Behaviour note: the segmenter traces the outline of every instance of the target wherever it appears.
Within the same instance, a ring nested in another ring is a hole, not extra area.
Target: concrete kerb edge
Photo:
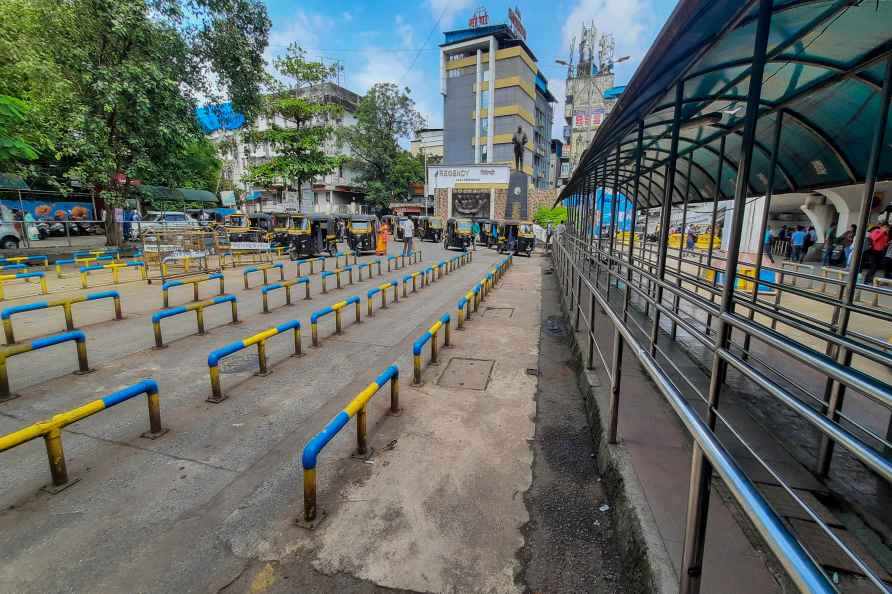
[[[600,413],[597,394],[606,402],[609,397],[610,385],[601,382],[595,370],[586,370],[580,341],[585,335],[574,331],[565,307],[561,302],[561,309],[570,330],[569,336],[576,366],[578,387],[583,396],[593,444],[597,452],[597,463],[613,509],[613,537],[621,552],[623,582],[629,591],[657,594],[677,594],[679,580],[660,535],[658,527],[630,458],[630,454],[622,444],[609,445],[605,437],[607,429],[605,416]]]

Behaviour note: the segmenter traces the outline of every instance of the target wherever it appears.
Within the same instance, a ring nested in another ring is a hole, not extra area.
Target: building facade
[[[410,141],[410,153],[414,156],[418,156],[439,162],[443,156],[443,128],[427,128],[416,131],[416,137]]]
[[[524,41],[525,34],[516,12],[512,11],[512,25],[479,26],[480,19],[471,19],[477,26],[445,33],[445,43],[441,45],[441,92],[444,102],[443,165],[495,164],[514,164],[512,136],[519,127],[526,136],[522,169],[529,177],[532,187],[544,188],[554,184],[549,175],[549,157],[554,97],[549,90],[547,80],[539,69],[534,55]]]
[[[350,213],[367,211],[363,194],[356,181],[359,174],[348,165],[342,165],[330,174],[304,182],[301,188],[294,187],[294,180],[284,180],[279,184],[269,187],[255,186],[241,181],[250,166],[263,164],[277,155],[276,149],[268,144],[252,144],[244,141],[245,117],[233,112],[229,104],[199,108],[198,117],[205,132],[218,149],[218,154],[223,162],[222,177],[244,196],[244,207],[247,212],[298,210],[305,212],[329,212]],[[355,125],[355,115],[361,96],[330,81],[301,90],[301,95],[323,102],[339,104],[343,109],[342,116],[332,124],[339,127]],[[270,118],[260,115],[253,124],[253,129],[260,131],[268,129],[273,124],[287,129],[293,125],[279,114]],[[350,157],[349,147],[341,145],[333,138],[326,143],[325,152],[330,155]]]
[[[624,87],[615,86],[614,69],[614,42],[612,36],[605,35],[598,39],[596,27],[592,24],[588,26],[583,24],[577,52],[576,37],[572,41],[569,61],[560,63],[567,65],[566,93],[564,110],[563,153],[569,164],[569,170],[563,178],[568,179],[570,174],[576,167],[583,153],[587,149],[598,130],[616,103]]]

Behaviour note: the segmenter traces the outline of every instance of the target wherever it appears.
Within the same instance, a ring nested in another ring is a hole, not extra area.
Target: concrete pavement
[[[322,296],[314,277],[311,300],[260,314],[259,289],[242,290],[240,271],[226,271],[227,291],[238,295],[242,325],[228,326],[228,307],[208,310],[208,335],[194,336],[194,314],[164,324],[166,349],[153,349],[149,315],[161,305],[159,285],[120,284],[126,320],[112,322],[109,305],[83,304],[74,317],[86,329],[93,374],[73,377],[74,357],[61,346],[10,360],[12,384],[22,397],[0,405],[0,435],[91,400],[149,375],[159,381],[163,424],[171,431],[155,441],[138,437],[147,427],[145,403],[133,400],[62,430],[69,475],[80,480],[54,496],[39,488],[48,482],[46,455],[39,439],[4,453],[0,474],[0,592],[151,592],[266,591],[337,592],[426,591],[523,592],[521,550],[529,516],[523,495],[530,487],[537,379],[532,371],[539,366],[540,260],[520,258],[463,331],[453,331],[454,348],[441,350],[441,364],[425,368],[423,387],[411,388],[411,343],[444,312],[455,313],[455,301],[501,257],[492,250],[477,250],[474,261],[381,311],[357,324],[347,312],[343,335],[332,336],[333,320],[321,324],[322,347],[311,349],[307,319],[312,310],[365,291],[385,280],[422,268],[449,255],[439,245],[423,244],[424,262]],[[329,515],[315,532],[294,525],[303,510],[299,453],[306,442],[387,365],[396,362],[402,370],[402,416],[386,417],[387,395],[379,394],[369,406],[369,440],[377,453],[368,463],[351,459],[356,425],[352,421],[321,454],[319,465],[319,503]],[[204,401],[210,393],[206,360],[208,351],[295,317],[304,323],[304,358],[291,358],[291,337],[272,338],[267,345],[273,374],[255,378],[256,356],[252,348],[223,361],[223,389],[229,398],[218,405]],[[26,338],[58,330],[59,320],[27,314],[15,323],[18,337]]]

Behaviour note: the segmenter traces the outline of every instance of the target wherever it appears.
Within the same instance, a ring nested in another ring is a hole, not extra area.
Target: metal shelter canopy
[[[617,169],[620,190],[632,195],[639,120],[644,122],[641,180],[652,176],[652,183],[640,183],[635,201],[641,207],[661,205],[665,195],[664,166],[669,159],[676,87],[683,80],[683,104],[672,203],[683,202],[690,172],[690,203],[714,200],[718,174],[720,178],[718,200],[732,199],[740,152],[755,35],[757,2],[734,0],[682,0],[668,20],[620,99],[586,151],[559,200],[581,193],[585,181],[597,176],[599,186],[613,186]],[[804,191],[863,182],[881,101],[885,57],[892,53],[892,0],[774,0],[748,196],[766,195],[775,129],[781,112],[783,123],[772,194]],[[878,178],[892,178],[892,151],[883,151]],[[892,137],[892,117],[885,136]]]

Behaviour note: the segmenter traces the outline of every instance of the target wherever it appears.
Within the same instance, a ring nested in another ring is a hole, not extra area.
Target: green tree
[[[555,226],[567,220],[567,211],[566,207],[559,206],[554,208],[540,207],[533,216],[533,221],[544,228],[549,224]]]
[[[360,172],[359,182],[364,187],[369,201],[381,207],[408,195],[408,183],[424,181],[423,161],[413,157],[400,147],[399,140],[410,137],[415,131],[424,126],[424,120],[416,110],[408,88],[401,91],[397,85],[390,83],[378,83],[372,87],[360,102],[356,113],[357,123],[353,126],[342,129],[340,137],[350,150],[354,164]]]
[[[334,138],[336,121],[344,112],[340,105],[325,101],[323,95],[314,91],[335,73],[335,66],[327,66],[319,62],[307,60],[305,52],[299,46],[291,45],[284,56],[275,60],[275,67],[288,82],[266,98],[263,112],[270,125],[264,130],[251,130],[245,133],[245,139],[249,145],[268,144],[278,154],[265,163],[249,167],[243,181],[265,186],[282,183],[299,189],[303,182],[318,176],[331,173],[341,162],[341,157],[327,154],[324,147]],[[283,118],[287,125],[281,125],[276,121],[277,117]]]
[[[27,104],[17,98],[5,95],[0,95],[0,172],[13,168],[17,162],[29,161],[37,158],[38,154],[34,147],[25,137],[20,128],[25,118],[24,115],[28,108]]]
[[[190,173],[181,164],[204,138],[193,114],[198,98],[229,97],[235,109],[252,117],[260,107],[260,84],[266,79],[263,57],[270,25],[262,0],[5,0],[0,6],[0,56],[11,50],[12,58],[0,57],[0,93],[7,92],[6,85],[21,89],[17,95],[32,105],[26,120],[48,140],[51,148],[42,152],[40,161],[45,168],[102,190],[109,207],[120,206],[129,196],[132,180],[171,185],[181,184]],[[111,223],[111,207],[106,212]],[[109,242],[117,242],[113,232]]]
[[[179,173],[180,179],[178,185],[181,187],[207,190],[213,192],[217,192],[220,182],[220,176],[222,168],[222,162],[218,159],[216,149],[212,143],[203,136],[190,144],[186,149],[181,160]]]

